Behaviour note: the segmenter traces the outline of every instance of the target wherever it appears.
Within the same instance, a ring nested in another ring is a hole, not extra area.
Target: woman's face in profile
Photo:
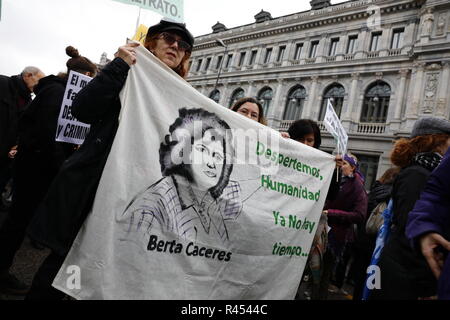
[[[352,167],[350,163],[344,160],[343,163],[342,167],[341,167],[343,175],[346,176],[350,176],[352,175],[354,171],[354,167]]]
[[[201,190],[205,191],[217,185],[219,181],[222,171],[225,157],[222,139],[218,140],[214,140],[209,129],[205,134],[202,139],[195,140],[192,147],[191,160],[192,175],[196,186]]]

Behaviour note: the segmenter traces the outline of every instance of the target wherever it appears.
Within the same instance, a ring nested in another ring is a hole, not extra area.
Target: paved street
[[[46,249],[42,250],[35,249],[31,244],[28,238],[26,238],[16,256],[13,266],[12,271],[18,278],[26,283],[26,284],[31,285],[33,277],[40,265],[48,254],[49,254],[49,250]],[[17,296],[5,295],[0,292],[0,300],[21,300],[25,297],[21,296]],[[6,216],[6,212],[0,210],[0,225],[2,224],[4,219]]]

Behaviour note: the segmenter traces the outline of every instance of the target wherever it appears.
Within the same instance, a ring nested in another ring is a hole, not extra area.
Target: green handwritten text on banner
[[[151,10],[160,14],[166,17],[176,21],[183,22],[184,20],[184,5],[183,0],[113,0],[127,4],[136,5],[144,9]]]

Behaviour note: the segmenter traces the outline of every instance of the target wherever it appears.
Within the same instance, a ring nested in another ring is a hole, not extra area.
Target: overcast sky
[[[118,47],[124,43],[126,38],[134,35],[139,11],[138,7],[124,4],[110,0],[2,0],[2,5],[0,27],[0,74],[9,75],[18,74],[26,65],[33,65],[40,68],[47,74],[55,74],[66,69],[65,64],[68,58],[65,53],[65,47],[71,45],[78,49],[81,55],[88,57],[94,62],[98,62],[102,53],[106,52],[111,59]],[[254,16],[262,9],[271,13],[273,18],[310,9],[309,0],[184,0],[185,23],[195,37],[213,32],[211,28],[218,20],[229,28],[254,22]],[[140,22],[148,26],[156,23],[160,20],[161,16],[150,11],[142,10]],[[343,0],[333,0],[333,4],[343,2]]]

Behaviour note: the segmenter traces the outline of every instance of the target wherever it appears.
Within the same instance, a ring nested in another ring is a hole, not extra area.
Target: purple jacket
[[[336,198],[332,201],[327,201],[324,209],[328,211],[328,223],[332,230],[335,240],[341,243],[350,242],[354,242],[356,237],[353,227],[353,224],[360,224],[365,222],[368,201],[367,194],[360,179],[356,177],[343,179],[342,185]]]
[[[414,209],[409,213],[408,222],[406,230],[406,236],[412,241],[416,248],[418,239],[424,234],[432,232],[438,233],[448,240],[450,240],[450,149],[446,154],[440,165],[432,172],[422,193],[420,198],[416,203]],[[450,253],[446,259],[444,267],[439,282],[438,295],[440,299],[450,300]]]

